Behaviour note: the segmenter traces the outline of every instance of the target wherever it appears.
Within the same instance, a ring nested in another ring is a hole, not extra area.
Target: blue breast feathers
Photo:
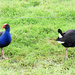
[[[5,30],[5,31],[0,37],[0,47],[2,48],[7,46],[11,43],[11,39],[10,28],[7,27]]]

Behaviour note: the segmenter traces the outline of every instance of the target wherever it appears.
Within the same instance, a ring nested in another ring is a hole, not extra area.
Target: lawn
[[[8,23],[10,25],[11,29],[11,31],[10,32],[12,37],[12,41],[10,45],[2,49],[5,49],[3,50],[7,59],[3,60],[2,58],[1,60],[1,51],[0,54],[0,75],[75,75],[75,48],[68,48],[68,54],[69,58],[70,59],[66,60],[66,52],[65,47],[64,47],[60,44],[58,44],[55,40],[58,36],[58,32],[57,32],[59,28],[64,32],[67,30],[71,29],[75,29],[75,1],[73,0],[0,0],[0,31],[4,31],[2,28],[2,27],[4,23]]]

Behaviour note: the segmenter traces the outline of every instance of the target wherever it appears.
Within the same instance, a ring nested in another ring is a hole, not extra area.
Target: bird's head
[[[2,28],[5,28],[6,29],[11,27],[6,23],[7,24],[4,24]]]

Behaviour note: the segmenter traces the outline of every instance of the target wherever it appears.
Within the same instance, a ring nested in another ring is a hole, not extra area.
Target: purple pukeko
[[[3,50],[3,46],[4,47],[8,46],[11,42],[11,37],[10,30],[10,26],[8,24],[4,24],[2,28],[5,28],[5,31],[4,32],[0,32],[0,46],[2,53],[2,59],[6,59],[5,58]]]

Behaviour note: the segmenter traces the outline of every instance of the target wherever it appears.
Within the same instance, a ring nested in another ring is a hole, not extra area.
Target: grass
[[[10,25],[11,29],[12,42],[11,43],[9,46],[4,48],[4,50],[5,56],[9,59],[5,60],[0,59],[0,74],[3,75],[40,75],[74,75],[75,73],[74,68],[75,70],[75,54],[74,50],[75,48],[69,48],[68,50],[68,54],[69,58],[67,61],[65,58],[65,48],[61,45],[57,43],[54,39],[55,39],[58,37],[58,33],[57,32],[58,28],[62,29],[63,32],[69,29],[75,29],[74,26],[75,28],[74,22],[75,24],[75,11],[74,0],[38,0],[17,0],[9,1],[11,0],[4,1],[6,0],[1,0],[0,3],[0,31],[4,31],[2,29],[2,27],[4,23],[8,23]],[[1,51],[0,54],[1,56]]]

